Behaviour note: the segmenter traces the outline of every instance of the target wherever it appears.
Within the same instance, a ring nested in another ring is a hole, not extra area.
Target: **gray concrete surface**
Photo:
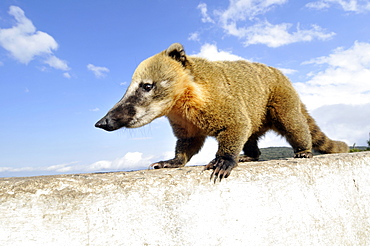
[[[370,245],[370,152],[318,156],[312,159],[292,159],[240,164],[228,179],[215,184],[209,181],[210,171],[201,172],[202,167],[95,174],[67,175],[0,179],[0,245],[182,245]]]

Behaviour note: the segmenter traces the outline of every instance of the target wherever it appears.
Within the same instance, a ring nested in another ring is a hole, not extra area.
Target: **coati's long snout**
[[[112,131],[117,130],[123,127],[129,128],[134,127],[138,120],[138,114],[139,108],[135,104],[134,100],[129,96],[127,101],[127,96],[124,96],[108,113],[95,124],[95,128],[96,127],[103,129],[107,131]]]
[[[119,129],[123,127],[132,127],[133,124],[134,126],[136,111],[135,107],[129,104],[127,105],[119,105],[114,108],[108,112],[105,116],[96,123],[95,126],[96,127],[103,129],[107,131],[113,131]]]

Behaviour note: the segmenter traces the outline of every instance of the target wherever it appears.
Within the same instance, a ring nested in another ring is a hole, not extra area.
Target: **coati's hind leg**
[[[160,161],[156,163],[150,164],[149,168],[159,169],[160,168],[175,168],[184,166],[192,157],[194,155],[198,153],[202,147],[204,143],[206,137],[204,136],[196,136],[198,137],[182,138],[178,139],[176,144],[175,157],[172,159],[164,161]]]
[[[305,116],[307,120],[311,134],[312,142],[312,148],[322,154],[335,153],[347,153],[349,152],[349,148],[347,144],[341,141],[336,141],[332,140],[329,138],[324,134],[316,123],[314,119],[310,116],[306,109],[304,105],[302,105],[302,112]]]
[[[277,102],[273,104],[269,108],[269,115],[273,124],[273,129],[286,138],[288,142],[293,148],[295,154],[294,158],[309,158],[313,157],[312,152],[312,143],[310,131],[305,116],[302,114],[300,102],[298,98],[280,98]]]
[[[258,147],[258,140],[260,136],[264,134],[264,131],[263,133],[257,134],[253,134],[244,145],[243,150],[243,154],[239,156],[239,162],[243,162],[258,161],[261,154],[261,153]]]

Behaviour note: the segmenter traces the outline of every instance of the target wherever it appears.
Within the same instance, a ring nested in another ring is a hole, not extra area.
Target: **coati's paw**
[[[155,163],[151,164],[148,169],[152,169],[153,167],[153,169],[168,168],[175,168],[183,166],[184,165],[173,160],[169,160],[167,161],[162,161]]]
[[[294,158],[312,158],[313,156],[314,155],[310,152],[307,151],[303,152],[299,152],[295,154]]]
[[[241,162],[247,162],[258,161],[259,159],[260,158],[256,158],[250,157],[246,155],[240,155],[238,161]]]
[[[205,166],[204,170],[213,170],[212,175],[211,173],[210,179],[214,178],[214,182],[216,182],[218,178],[220,181],[224,178],[226,178],[230,175],[231,171],[237,164],[235,160],[231,157],[218,156],[207,165]]]
[[[151,165],[149,165],[148,169],[153,169],[151,168],[156,169],[164,168],[164,164],[160,162],[156,163],[152,163]]]

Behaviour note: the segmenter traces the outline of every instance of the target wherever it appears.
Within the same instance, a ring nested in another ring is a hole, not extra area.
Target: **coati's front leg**
[[[205,166],[204,170],[208,170],[213,169],[210,179],[214,178],[214,183],[219,178],[220,182],[223,178],[227,178],[230,174],[232,169],[237,166],[237,158],[233,155],[227,154],[223,154],[225,155],[216,155],[216,158],[212,160],[209,164]]]
[[[227,178],[230,174],[232,169],[237,166],[239,155],[247,138],[245,135],[245,131],[240,130],[238,131],[232,130],[222,132],[216,137],[219,145],[218,150],[216,154],[216,158],[209,163],[209,164],[205,166],[204,170],[208,170],[213,169],[210,179],[214,178],[214,183],[218,178],[220,181],[224,178]]]
[[[191,159],[193,155],[197,154],[203,145],[205,140],[205,136],[199,136],[197,137],[185,138],[181,138],[177,140],[175,153],[175,157],[172,159],[151,164],[149,168],[159,169],[160,168],[175,168],[184,166]]]

